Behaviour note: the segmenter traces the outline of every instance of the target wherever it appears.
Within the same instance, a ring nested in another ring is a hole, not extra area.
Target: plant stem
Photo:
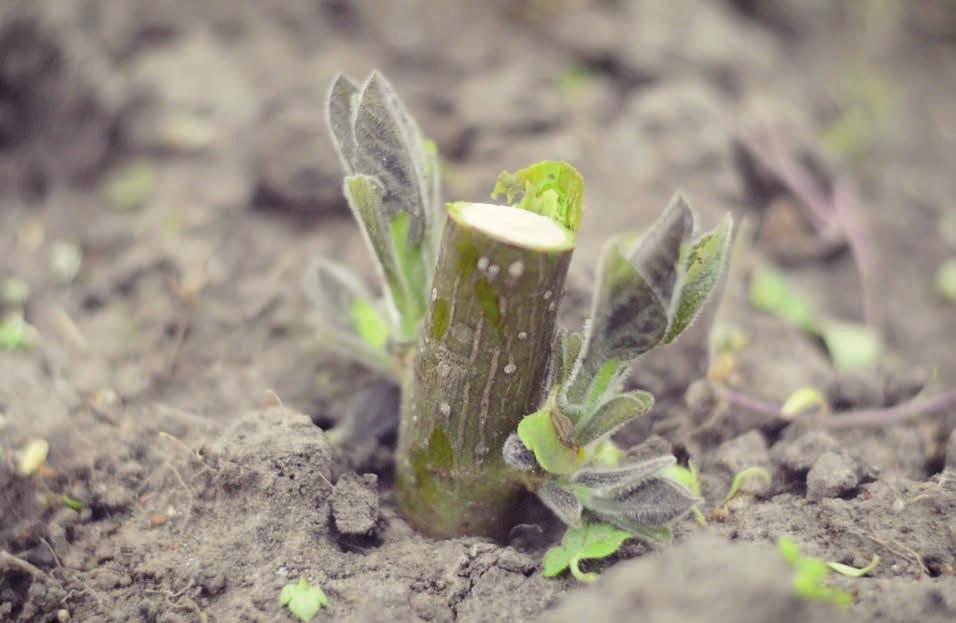
[[[414,363],[404,384],[401,428],[396,459],[398,498],[407,518],[417,529],[434,536],[472,535],[505,536],[510,528],[511,513],[523,490],[522,480],[502,460],[502,446],[524,416],[538,409],[546,395],[557,310],[574,244],[573,234],[550,219],[518,208],[477,204],[452,204],[442,241],[429,306]]]
[[[832,414],[819,422],[825,427],[836,430],[856,427],[883,426],[900,423],[915,417],[949,409],[956,409],[956,389],[932,397],[915,399],[892,407],[852,410]],[[722,385],[714,384],[716,392],[728,405],[753,413],[783,420],[792,421],[794,416],[783,413],[779,406],[769,401],[757,398]]]

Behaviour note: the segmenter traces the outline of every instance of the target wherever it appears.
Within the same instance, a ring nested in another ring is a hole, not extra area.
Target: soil
[[[855,596],[846,618],[871,621],[954,621],[956,612],[956,410],[889,427],[832,431],[732,410],[719,415],[695,384],[707,370],[704,321],[676,345],[651,354],[635,368],[633,382],[659,397],[653,415],[620,435],[624,441],[656,444],[700,465],[710,526],[681,523],[673,544],[654,550],[632,541],[611,559],[586,565],[604,575],[595,586],[541,577],[540,556],[562,529],[537,505],[504,544],[476,538],[433,540],[417,535],[397,513],[391,488],[393,439],[369,439],[346,451],[331,447],[321,429],[339,421],[362,390],[397,401],[374,377],[317,349],[299,282],[309,258],[322,252],[371,277],[371,266],[340,194],[341,172],[324,128],[323,99],[332,75],[343,70],[358,78],[378,67],[388,75],[444,157],[445,197],[481,201],[499,172],[543,159],[566,159],[579,167],[587,181],[588,209],[562,312],[567,324],[581,320],[597,252],[607,234],[646,226],[679,186],[708,227],[724,212],[757,216],[737,173],[730,143],[738,129],[766,120],[819,150],[825,130],[861,97],[890,103],[881,127],[866,134],[865,149],[842,161],[859,186],[875,253],[880,328],[893,354],[879,371],[852,375],[836,372],[818,343],[775,319],[757,313],[730,287],[723,311],[747,332],[734,383],[742,391],[778,402],[802,385],[822,387],[839,408],[895,404],[933,379],[929,392],[956,387],[955,311],[933,291],[932,272],[953,249],[940,225],[956,194],[955,15],[949,2],[693,1],[356,2],[11,0],[0,6],[0,279],[17,276],[32,289],[24,314],[40,335],[33,349],[0,353],[0,621],[291,621],[277,601],[281,587],[304,576],[324,589],[330,604],[315,620],[390,621],[834,620],[835,609],[794,597],[791,574],[772,543],[787,534],[813,556],[857,566],[882,558],[870,577],[830,581]],[[828,315],[858,322],[863,308],[852,257],[841,251],[802,259],[786,272]],[[103,191],[110,177],[131,165],[146,166],[156,187],[142,206],[118,211]],[[749,484],[726,508],[715,509],[735,472],[757,464],[772,473],[770,485]],[[32,438],[50,442],[46,464],[29,478],[17,474],[14,453]],[[73,280],[50,267],[59,240],[78,246],[84,262]],[[764,240],[754,253],[771,258]]]

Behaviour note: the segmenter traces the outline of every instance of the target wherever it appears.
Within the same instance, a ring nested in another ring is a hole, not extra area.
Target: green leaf
[[[956,303],[956,257],[948,259],[942,263],[936,271],[935,280],[935,284],[937,292],[946,299],[951,302]]]
[[[571,404],[596,403],[598,397],[605,393],[600,387],[592,388],[592,382],[618,376],[628,363],[659,343],[667,328],[667,307],[622,251],[629,239],[618,237],[607,241],[601,257],[585,341],[573,373],[563,389],[564,396]]]
[[[582,504],[574,493],[561,486],[555,478],[547,478],[537,492],[539,499],[567,525],[577,527],[581,525]]]
[[[559,329],[556,341],[560,346],[560,352],[561,356],[558,362],[559,364],[555,379],[555,383],[559,385],[564,383],[570,375],[580,352],[583,342],[583,336],[578,333],[568,332],[563,329]]]
[[[589,448],[587,461],[591,465],[601,467],[615,467],[619,466],[621,461],[627,455],[626,451],[622,450],[612,441],[608,439],[595,444],[592,448]]]
[[[584,454],[581,448],[567,444],[567,440],[562,440],[559,436],[552,421],[553,417],[565,417],[554,411],[554,401],[550,399],[544,408],[523,418],[518,427],[517,431],[519,437],[526,447],[532,450],[539,465],[546,471],[552,474],[563,475],[570,474],[577,470],[584,458]]]
[[[730,487],[727,493],[719,506],[724,506],[736,497],[743,485],[744,481],[748,478],[755,477],[759,478],[769,485],[771,481],[770,473],[763,467],[753,466],[742,470],[735,474]]]
[[[377,349],[383,349],[387,342],[389,333],[387,323],[379,314],[377,309],[366,300],[354,300],[351,309],[351,317],[358,335],[371,347]]]
[[[62,501],[64,505],[68,508],[77,512],[80,512],[86,508],[86,504],[81,501],[64,494],[62,497]]]
[[[435,263],[444,214],[438,203],[439,199],[437,153],[433,144],[429,147],[392,87],[380,74],[374,71],[361,88],[342,74],[336,78],[330,90],[327,110],[328,122],[339,157],[347,174],[344,191],[351,209],[361,228],[385,286],[391,322],[397,342],[413,341],[427,306],[427,294]]]
[[[38,337],[38,332],[32,325],[25,321],[22,311],[15,310],[8,313],[0,324],[0,349],[5,350],[25,350],[30,348],[35,344]]]
[[[682,517],[701,500],[680,483],[664,476],[651,478],[645,478],[631,485],[623,486],[606,491],[589,489],[579,492],[584,507],[599,515],[603,519],[626,529],[633,524],[644,528],[666,525]]]
[[[423,265],[408,256],[415,252],[409,250],[402,235],[409,226],[408,217],[397,217],[394,223],[385,221],[386,217],[382,205],[382,198],[385,190],[377,179],[364,175],[356,175],[345,178],[345,195],[356,219],[362,226],[369,249],[377,260],[377,267],[383,280],[394,325],[398,331],[397,338],[401,341],[413,340],[418,322],[424,314],[426,300],[421,281],[422,275],[418,267]],[[396,241],[400,243],[401,247],[396,247]]]
[[[675,339],[693,323],[717,283],[725,265],[725,260],[730,243],[733,224],[732,216],[728,213],[717,227],[694,243],[684,259],[682,270],[682,279],[679,296],[671,303],[670,323],[663,342],[670,343]]]
[[[620,394],[603,403],[595,412],[581,419],[575,424],[572,436],[577,445],[586,446],[609,436],[622,426],[649,411],[654,403],[653,395],[644,391],[635,391],[624,394]]]
[[[390,218],[402,212],[408,214],[410,219],[407,235],[408,246],[418,248],[425,238],[429,210],[424,203],[432,193],[427,178],[424,140],[419,129],[402,104],[393,88],[381,74],[373,71],[359,94],[352,120],[352,130],[355,140],[355,150],[352,164],[355,172],[377,178],[385,189],[382,206],[383,214]]]
[[[693,230],[694,218],[686,199],[679,193],[675,193],[666,209],[641,239],[630,258],[631,262],[663,303],[669,307],[678,278],[679,266],[683,248]]]
[[[827,566],[833,571],[847,577],[856,578],[862,577],[871,573],[877,568],[881,560],[880,556],[875,554],[869,564],[862,568],[858,568],[840,563],[836,562],[826,562]]]
[[[796,390],[790,395],[781,407],[781,414],[788,416],[794,416],[814,410],[827,410],[829,407],[828,401],[821,391],[813,387],[804,387]]]
[[[762,311],[773,314],[786,321],[810,333],[818,333],[818,326],[810,304],[802,297],[791,290],[783,275],[778,271],[768,268],[763,268],[755,271],[751,278],[750,291],[750,300],[752,305]]]
[[[699,471],[696,465],[693,461],[688,461],[688,467],[684,467],[679,465],[673,465],[665,471],[665,475],[683,485],[695,495],[701,498],[701,486],[699,478]],[[691,510],[696,522],[701,526],[706,526],[707,522],[706,518],[701,510],[699,505],[694,505]]]
[[[304,577],[299,579],[298,584],[288,584],[282,589],[279,599],[280,605],[285,606],[301,621],[306,623],[312,620],[321,608],[328,603],[326,596],[320,587],[310,585]]]
[[[347,175],[351,175],[355,173],[353,166],[355,159],[355,137],[352,125],[353,114],[358,104],[360,89],[352,80],[343,74],[339,74],[333,81],[328,98],[327,113],[327,122],[333,137],[334,144]]]
[[[823,340],[828,350],[835,367],[841,370],[848,371],[870,368],[876,365],[883,354],[883,344],[878,334],[872,329],[866,326],[857,324],[833,322],[824,323],[821,331]]]
[[[675,457],[668,455],[658,457],[613,468],[583,468],[574,473],[570,479],[572,483],[588,490],[586,495],[614,495],[618,493],[631,491],[639,485],[652,478],[668,473],[676,461]]]
[[[826,601],[844,607],[853,601],[852,595],[843,591],[829,587],[823,583],[829,572],[829,564],[819,559],[802,555],[796,543],[787,537],[779,537],[778,542],[778,549],[787,562],[795,569],[793,584],[794,593],[805,600],[814,601]]]
[[[561,545],[548,549],[543,559],[543,576],[553,577],[570,568],[574,576],[581,582],[593,582],[597,578],[596,574],[581,572],[579,565],[582,560],[606,558],[616,552],[625,541],[631,537],[629,533],[602,523],[585,523],[580,528],[569,527],[563,536]]]
[[[502,195],[509,204],[518,196],[522,197],[516,207],[546,216],[573,232],[577,232],[583,213],[583,195],[584,191],[583,178],[575,168],[566,162],[543,161],[513,173],[505,171],[501,173],[491,194],[492,200]]]

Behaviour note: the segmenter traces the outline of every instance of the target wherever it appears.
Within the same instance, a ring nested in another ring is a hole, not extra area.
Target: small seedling
[[[86,507],[85,503],[72,497],[68,495],[64,494],[62,498],[63,505],[77,512],[83,511]]]
[[[328,601],[326,596],[320,587],[309,584],[305,577],[301,577],[297,583],[289,584],[282,589],[279,599],[280,605],[287,607],[291,613],[301,621],[307,623],[312,620],[321,608],[327,605]]]
[[[877,568],[881,560],[879,556],[874,554],[869,564],[862,568],[858,568],[845,564],[834,562],[827,562],[827,566],[833,571],[839,574],[847,577],[856,578],[862,577],[871,573]]]
[[[758,478],[764,481],[765,484],[769,485],[771,481],[770,473],[766,469],[757,466],[753,466],[744,469],[735,474],[732,480],[729,490],[719,505],[724,506],[734,499],[740,491],[746,479],[751,478]]]
[[[853,370],[870,367],[876,364],[883,354],[883,342],[874,330],[864,325],[819,319],[806,299],[791,288],[782,274],[770,268],[762,268],[753,274],[750,286],[750,302],[759,310],[773,314],[806,332],[822,339],[835,366],[842,370]]]
[[[803,599],[811,601],[825,601],[840,606],[849,605],[853,600],[852,594],[827,586],[823,583],[829,573],[830,566],[822,560],[802,555],[796,543],[787,537],[781,537],[778,541],[778,548],[781,554],[796,572],[793,581],[793,589],[796,595]]]
[[[498,177],[490,203],[456,202],[441,206],[437,153],[407,112],[390,84],[377,72],[360,85],[341,75],[332,84],[328,108],[329,126],[345,172],[344,192],[376,265],[382,286],[380,297],[345,268],[326,259],[315,260],[305,279],[306,290],[318,309],[323,343],[402,385],[400,432],[396,458],[397,500],[411,524],[435,536],[506,534],[523,490],[530,489],[572,529],[597,520],[644,539],[660,540],[666,525],[685,515],[699,498],[667,473],[673,456],[628,463],[610,438],[615,431],[652,408],[652,394],[623,387],[634,361],[653,347],[671,343],[693,322],[721,274],[733,226],[728,214],[715,229],[694,238],[694,215],[679,193],[644,236],[617,236],[605,245],[597,272],[590,317],[581,332],[557,331],[558,309],[584,208],[584,184],[579,172],[567,163],[546,161]],[[340,441],[385,429],[380,418],[364,416],[363,425],[347,424]]]
[[[36,342],[38,337],[38,333],[36,329],[24,319],[22,311],[15,310],[8,313],[0,324],[0,349],[5,350],[25,350],[31,348]]]
[[[828,401],[821,391],[812,387],[805,387],[796,390],[790,395],[781,407],[780,411],[784,415],[790,417],[795,417],[799,415],[813,411],[828,412],[830,408]]]
[[[602,523],[585,523],[578,527],[568,527],[559,546],[552,547],[545,554],[542,562],[543,568],[542,574],[546,577],[553,577],[570,568],[572,575],[581,582],[594,582],[598,576],[592,572],[583,572],[580,568],[580,562],[589,559],[602,559],[616,552],[625,541],[631,537],[630,533]]]

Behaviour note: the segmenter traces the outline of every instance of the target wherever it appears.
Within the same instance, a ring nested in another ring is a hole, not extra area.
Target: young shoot
[[[579,172],[565,162],[544,161],[515,172],[502,172],[492,192],[493,203],[461,201],[440,205],[436,154],[383,76],[374,73],[361,85],[339,75],[329,94],[328,123],[345,172],[344,192],[376,267],[381,289],[372,292],[345,268],[327,259],[316,260],[305,277],[306,290],[317,308],[322,339],[328,347],[363,364],[401,386],[401,417],[396,462],[396,496],[406,517],[415,527],[434,536],[505,535],[523,491],[531,490],[566,523],[574,528],[603,524],[647,540],[662,540],[667,525],[685,515],[700,497],[669,474],[671,455],[633,463],[609,439],[618,429],[649,411],[654,399],[647,391],[623,389],[632,363],[649,349],[672,342],[693,322],[721,275],[732,226],[729,215],[713,230],[694,238],[694,216],[680,194],[643,236],[617,236],[606,244],[599,266],[589,322],[578,332],[558,331],[557,316],[584,206],[584,184]],[[335,438],[343,442],[384,431],[388,410],[377,408],[374,416],[356,416]]]

